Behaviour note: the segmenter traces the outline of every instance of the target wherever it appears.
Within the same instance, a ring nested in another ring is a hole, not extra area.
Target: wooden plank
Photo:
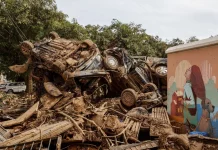
[[[130,123],[129,122],[129,118],[125,117],[127,118],[124,120],[125,125],[126,124]]]
[[[59,102],[62,97],[63,96],[55,97],[50,95],[46,93],[46,94],[43,95],[40,99],[41,103],[42,101],[43,106],[42,110],[48,110],[53,107],[53,106]]]
[[[47,92],[51,95],[55,97],[57,97],[63,94],[61,92],[52,82],[44,82],[44,87]]]
[[[134,122],[132,119],[128,124],[127,130],[128,128],[129,130],[132,126]]]
[[[170,124],[170,122],[167,111],[166,110],[164,107],[155,107],[157,108],[153,108],[152,111],[152,116],[155,120],[156,119],[160,120],[164,123]]]
[[[128,144],[127,145],[113,146],[108,149],[113,150],[119,150],[117,149],[122,150],[144,150],[153,148],[157,148],[159,146],[158,141],[158,140],[153,141],[149,140],[148,141],[144,141],[140,143]]]
[[[141,122],[138,122],[137,130],[138,128],[138,130],[136,134],[138,138],[141,126]]]
[[[135,131],[136,122],[134,122],[132,126],[131,125],[130,130]]]
[[[171,124],[169,118],[168,114],[165,107],[155,107],[157,108],[153,108],[152,111],[152,116],[155,120],[159,120],[161,123],[166,124]],[[157,128],[153,125],[151,123],[150,130],[150,136],[158,136],[160,135],[156,135],[159,133]]]
[[[73,127],[73,125],[71,122],[67,121],[61,121],[61,122],[53,124],[50,125],[46,124],[30,130],[24,132],[11,138],[6,140],[6,141],[0,143],[0,147],[4,147],[11,146],[22,143],[31,142],[40,140],[47,139],[58,136],[59,135]]]
[[[68,95],[70,96],[64,97],[61,99],[60,100],[57,104],[54,105],[56,106],[52,107],[56,110],[60,109],[61,107],[68,103],[69,103],[69,102],[72,97],[73,96]]]
[[[61,150],[62,138],[61,134],[60,136],[59,134],[56,145],[56,150]]]
[[[28,119],[37,111],[38,111],[39,102],[36,103],[28,110],[23,114],[17,118],[13,120],[3,121],[5,122],[0,122],[0,125],[4,126],[2,127],[7,127],[20,124],[27,120]]]
[[[0,141],[5,141],[7,139],[11,137],[11,135],[10,131],[5,129],[5,128],[0,125]]]

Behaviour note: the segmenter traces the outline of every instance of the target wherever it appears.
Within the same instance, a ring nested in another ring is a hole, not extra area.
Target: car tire
[[[118,69],[119,65],[119,62],[116,57],[109,55],[108,55],[103,59],[104,61],[104,65],[107,69],[111,70],[115,70]]]
[[[166,77],[167,75],[167,66],[165,65],[159,65],[155,67],[155,72],[158,76],[162,77]]]
[[[94,42],[88,39],[87,39],[83,41],[82,40],[82,44],[86,44],[87,46],[92,47],[94,44]]]
[[[59,33],[57,33],[53,31],[49,33],[49,37],[53,40],[60,38],[61,37],[57,34]]]
[[[23,42],[22,42],[20,46],[21,47],[21,51],[24,55],[28,55],[26,56],[30,55],[30,51],[34,48],[34,45],[29,41],[25,41]]]
[[[10,94],[14,93],[12,89],[10,89],[6,92],[9,94]]]
[[[135,107],[138,98],[137,94],[135,90],[128,88],[130,89],[125,89],[121,94],[121,103],[125,108],[129,108],[130,110],[134,105]]]

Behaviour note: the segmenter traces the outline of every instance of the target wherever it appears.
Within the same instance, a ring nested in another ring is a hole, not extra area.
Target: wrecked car
[[[122,105],[128,109],[133,107],[137,105],[139,106],[143,105],[143,101],[147,103],[150,99],[152,101],[161,102],[161,96],[155,84],[154,85],[151,81],[152,78],[150,70],[146,69],[137,61],[131,58],[129,54],[128,55],[127,50],[120,48],[115,48],[111,49],[108,49],[103,52],[103,58],[105,66],[105,67],[110,74],[111,76],[113,93],[121,93],[121,105]]]
[[[88,95],[93,97],[94,99],[103,95],[107,94],[106,86],[102,86],[105,84],[109,86],[111,81],[109,73],[103,69],[103,65],[101,55],[99,50],[95,44],[91,40],[86,40],[81,42],[69,40],[64,39],[59,37],[56,33],[52,32],[49,39],[33,44],[25,40],[21,45],[21,49],[24,55],[26,55],[31,61],[31,65],[33,69],[32,73],[32,77],[39,82],[44,85],[45,90],[54,96],[58,96],[62,93],[59,91],[68,91],[73,93],[78,96],[83,95]],[[22,70],[23,66],[19,65],[10,67],[11,70],[16,71],[15,67],[20,68],[17,70]],[[55,91],[53,95],[51,91]],[[96,95],[96,93],[100,93],[100,95]],[[30,65],[30,63],[26,63],[26,64]],[[102,90],[104,92],[98,92]]]
[[[139,56],[130,56],[133,58],[137,60],[138,61],[143,62],[149,65],[149,66],[152,70],[154,72],[158,75],[160,76],[158,77],[166,77],[167,75],[167,58],[159,58],[155,57]]]
[[[147,57],[149,56],[131,56],[131,57],[139,62],[145,68],[151,71],[152,75],[152,79],[151,82],[152,82],[156,85],[159,90],[161,95],[162,95],[163,101],[167,100],[167,58]]]

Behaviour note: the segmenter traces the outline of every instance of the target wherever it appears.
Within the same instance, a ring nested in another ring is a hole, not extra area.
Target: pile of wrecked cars
[[[26,64],[20,66],[18,65],[10,67],[14,72],[26,71],[29,65],[33,68],[32,72],[32,76],[39,81],[42,81],[45,89],[50,95],[55,96],[61,95],[61,90],[71,92],[78,96],[81,95],[90,97],[91,100],[98,100],[105,97],[112,97],[121,96],[121,105],[126,108],[134,108],[137,104],[141,106],[143,102],[147,103],[150,101],[157,103],[161,103],[162,99],[158,89],[155,84],[152,83],[152,76],[149,70],[128,55],[127,50],[120,48],[107,49],[101,54],[96,44],[89,40],[82,41],[82,42],[67,40],[59,37],[57,33],[53,32],[49,34],[51,38],[34,44],[26,41],[21,44],[21,49],[24,55],[28,56],[28,60]],[[60,86],[60,89],[56,88]]]
[[[33,44],[28,41],[24,41],[21,45],[21,51],[27,58],[27,62],[22,65],[15,65],[8,68],[17,73],[23,73],[28,71],[36,86],[36,90],[34,98],[31,96],[25,99],[27,104],[31,104],[25,112],[14,118],[10,116],[0,121],[0,149],[59,149],[77,150],[84,149],[89,149],[93,150],[102,149],[120,150],[145,149],[192,149],[192,147],[204,149],[209,147],[212,148],[218,148],[214,139],[193,136],[189,138],[187,134],[177,132],[171,124],[165,108],[162,106],[163,102],[163,98],[159,86],[156,86],[153,75],[150,70],[129,55],[125,49],[119,48],[112,48],[101,52],[98,48],[96,44],[89,40],[79,41],[69,40],[62,38],[55,32],[51,32],[48,38]],[[2,115],[8,115],[9,111],[3,111]],[[14,106],[18,107],[19,103]]]

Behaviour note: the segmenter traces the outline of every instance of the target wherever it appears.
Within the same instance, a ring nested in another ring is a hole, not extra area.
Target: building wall
[[[177,52],[168,54],[168,112],[172,118],[180,122],[186,123],[187,121],[194,125],[195,125],[197,131],[201,131],[206,132],[212,137],[218,137],[218,80],[217,82],[218,74],[218,45],[212,45],[206,47]]]

